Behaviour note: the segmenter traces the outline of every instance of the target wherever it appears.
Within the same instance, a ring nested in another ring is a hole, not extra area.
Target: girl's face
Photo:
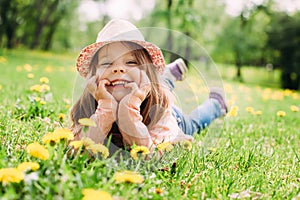
[[[96,69],[96,75],[98,75],[99,80],[107,79],[110,82],[105,86],[108,92],[119,102],[120,100],[131,92],[131,88],[124,86],[128,83],[135,82],[139,87],[140,83],[141,73],[140,65],[137,59],[133,53],[131,49],[130,49],[120,42],[116,42],[109,44],[100,49],[98,53],[98,63]]]

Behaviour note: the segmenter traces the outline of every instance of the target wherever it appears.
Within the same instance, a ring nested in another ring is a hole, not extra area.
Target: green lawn
[[[300,112],[299,93],[293,91],[276,89],[277,74],[271,89],[258,85],[268,83],[269,75],[260,69],[250,68],[245,69],[245,83],[238,83],[231,81],[232,68],[225,69],[223,65],[218,68],[223,77],[222,83],[226,91],[229,104],[231,109],[228,115],[222,119],[216,121],[207,129],[195,136],[196,140],[190,150],[181,145],[175,145],[173,151],[167,152],[159,161],[155,156],[147,160],[140,159],[136,160],[129,158],[119,160],[114,157],[93,159],[84,154],[79,154],[75,157],[67,156],[67,149],[64,141],[54,145],[45,145],[50,155],[46,160],[36,158],[25,150],[30,143],[37,142],[43,144],[41,139],[47,133],[69,125],[68,113],[73,99],[80,93],[78,88],[73,89],[75,81],[77,86],[81,84],[75,72],[75,64],[76,54],[68,53],[55,54],[51,53],[23,51],[1,51],[0,58],[0,136],[2,144],[0,148],[0,182],[1,199],[82,199],[84,192],[86,198],[93,194],[110,196],[114,199],[291,199],[300,199]],[[187,111],[207,97],[207,91],[204,83],[195,72],[191,69],[186,80],[177,85],[178,94],[177,99],[181,107]],[[18,178],[15,171],[9,171],[21,163],[31,161],[39,164],[39,169],[28,170]],[[32,86],[42,84],[40,78],[45,77],[49,82],[45,83],[44,92],[34,92]],[[128,170],[136,172],[123,182],[118,179],[118,173]],[[7,179],[9,172],[13,172],[12,179]]]

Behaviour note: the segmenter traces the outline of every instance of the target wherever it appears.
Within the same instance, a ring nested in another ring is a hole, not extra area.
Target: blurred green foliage
[[[234,16],[227,14],[225,1],[187,0],[168,0],[166,1],[156,1],[155,6],[151,12],[143,15],[142,19],[138,21],[132,21],[139,27],[161,27],[170,30],[178,31],[199,43],[201,47],[205,48],[214,61],[219,63],[236,65],[237,69],[235,73],[238,80],[243,81],[242,67],[247,65],[263,67],[267,65],[282,70],[282,88],[299,89],[299,45],[299,12],[287,13],[276,9],[276,0],[264,0],[260,4],[250,1]],[[18,0],[1,0],[0,5],[0,56],[2,48],[16,48],[23,47],[27,48],[59,51],[72,50],[79,52],[82,47],[94,42],[98,32],[110,18],[107,12],[100,12],[100,10],[108,10],[109,1],[92,1],[99,6],[100,17],[94,21],[84,21],[84,16],[80,15],[77,9],[84,2],[80,0],[51,0],[47,1],[33,0],[22,1]],[[199,59],[198,50],[187,40],[180,40],[170,31],[168,35],[159,37],[164,41],[164,45],[169,51],[166,60],[171,61],[180,56],[186,60]]]

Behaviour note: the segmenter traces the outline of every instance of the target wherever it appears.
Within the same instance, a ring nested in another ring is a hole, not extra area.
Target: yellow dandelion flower
[[[296,105],[291,105],[290,107],[291,111],[295,112],[299,112],[299,107],[295,106]]]
[[[190,141],[186,140],[185,141],[181,141],[180,144],[180,146],[189,151],[192,149],[192,143]]]
[[[45,144],[53,143],[57,143],[61,141],[62,140],[73,140],[74,138],[74,136],[70,129],[63,128],[59,128],[61,129],[57,129],[53,132],[47,133],[47,134],[43,136],[42,141]]]
[[[35,171],[39,169],[40,167],[40,165],[38,163],[34,162],[24,162],[20,163],[17,167],[17,169],[23,172],[30,170]]]
[[[132,158],[136,160],[137,159],[140,157],[144,157],[151,152],[149,150],[147,147],[143,146],[135,146],[132,150],[131,148],[130,154]]]
[[[42,143],[46,144],[50,143],[48,144],[57,143],[59,142],[59,139],[56,134],[55,134],[51,132],[46,134],[42,137]]]
[[[82,126],[87,126],[96,127],[96,124],[92,119],[88,118],[82,118],[78,120],[79,124],[84,125]]]
[[[208,150],[212,152],[216,152],[216,148],[210,147],[208,147]]]
[[[293,91],[289,89],[285,89],[283,92],[284,95],[287,96],[291,96],[293,92]]]
[[[41,92],[45,92],[50,91],[50,86],[46,84],[42,84],[41,86],[40,84]]]
[[[270,99],[270,94],[264,94],[266,93],[262,94],[262,98],[265,102],[266,101]]]
[[[93,145],[89,145],[86,149],[91,150],[93,154],[96,154],[101,153],[101,154],[103,158],[107,158],[109,156],[109,152],[107,148],[108,147],[103,146],[105,145],[99,144],[91,144]]]
[[[60,113],[58,117],[60,119],[58,120],[63,120],[65,118],[65,114],[61,113]]]
[[[21,182],[24,178],[24,176],[23,172],[22,172],[15,168],[4,168],[0,169],[0,183],[1,181],[3,185],[6,185],[8,183],[17,183]]]
[[[227,113],[227,116],[232,117],[233,117],[237,116],[238,112],[238,107],[236,106],[232,106],[231,110]]]
[[[299,100],[299,96],[298,93],[293,93],[292,95],[293,99],[297,100],[298,98]]]
[[[6,57],[2,56],[0,56],[0,63],[6,63],[7,61]]]
[[[3,88],[1,84],[0,85],[0,90],[2,90],[2,88]]]
[[[161,188],[156,188],[155,191],[156,194],[162,194],[162,192],[163,192]]]
[[[237,111],[238,109],[238,107],[236,106],[232,106],[231,110]]]
[[[143,183],[144,179],[143,176],[135,172],[131,171],[122,171],[124,172],[119,172],[115,173],[114,178],[114,180],[118,183],[135,183],[139,184]]]
[[[34,97],[34,99],[36,102],[40,102],[41,100],[41,98],[39,97]]]
[[[36,92],[41,92],[42,90],[41,89],[41,85],[37,84],[30,87],[30,89],[31,91]]]
[[[255,111],[253,114],[256,115],[262,115],[262,111],[260,110]]]
[[[249,106],[249,107],[246,108],[246,111],[252,113],[254,112],[254,108]]]
[[[49,83],[49,79],[46,77],[41,77],[40,80],[41,83]]]
[[[92,140],[92,139],[87,137],[83,137],[82,139],[81,137],[81,141],[82,141],[84,146],[87,147],[91,146],[92,145],[96,143]]]
[[[27,78],[31,79],[34,78],[34,74],[30,73],[28,75],[27,73]]]
[[[272,94],[271,98],[274,100],[278,100],[279,101],[284,99],[284,92],[280,91],[276,91]]]
[[[25,68],[23,69],[29,72],[32,71],[32,66],[28,64],[25,64],[23,67]]]
[[[277,114],[277,116],[281,117],[285,117],[286,116],[286,112],[282,111],[278,111]]]
[[[229,111],[227,114],[227,116],[232,117],[236,117],[238,113],[236,112],[238,111]]]
[[[34,142],[34,143],[29,144],[26,149],[28,154],[29,153],[32,156],[36,158],[38,158],[42,160],[45,160],[49,159],[49,153],[47,149],[43,146],[38,143]]]
[[[24,69],[20,66],[17,66],[16,69],[17,72],[19,72],[23,70]]]
[[[45,70],[47,73],[51,73],[53,70],[54,69],[50,66],[46,66]]]
[[[113,199],[111,195],[108,192],[99,190],[89,189],[83,189],[82,192],[83,196],[85,196],[81,199],[84,200],[98,200],[100,199],[111,200]]]
[[[78,140],[70,142],[70,144],[69,145],[76,149],[78,149],[83,146],[87,148],[95,144],[94,141],[89,138],[85,137],[84,137],[82,138],[80,139],[82,140]]]
[[[59,129],[55,129],[54,132],[54,133],[58,134],[62,137],[67,138],[65,139],[72,140],[74,138],[71,130],[67,128],[57,128]]]
[[[84,145],[83,141],[79,140],[75,141],[73,141],[69,143],[70,146],[76,149],[78,149],[82,146]]]
[[[174,148],[172,144],[169,142],[164,142],[162,143],[161,143],[157,145],[157,149],[161,151],[166,151],[166,152],[170,151]]]

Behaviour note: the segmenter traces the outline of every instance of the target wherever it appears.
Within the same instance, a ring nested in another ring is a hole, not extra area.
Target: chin
[[[117,102],[119,102],[128,94],[113,94],[113,96]]]
[[[115,91],[111,93],[113,97],[114,97],[117,102],[119,102],[126,96],[130,93],[130,90],[126,91],[125,92],[123,91]]]

